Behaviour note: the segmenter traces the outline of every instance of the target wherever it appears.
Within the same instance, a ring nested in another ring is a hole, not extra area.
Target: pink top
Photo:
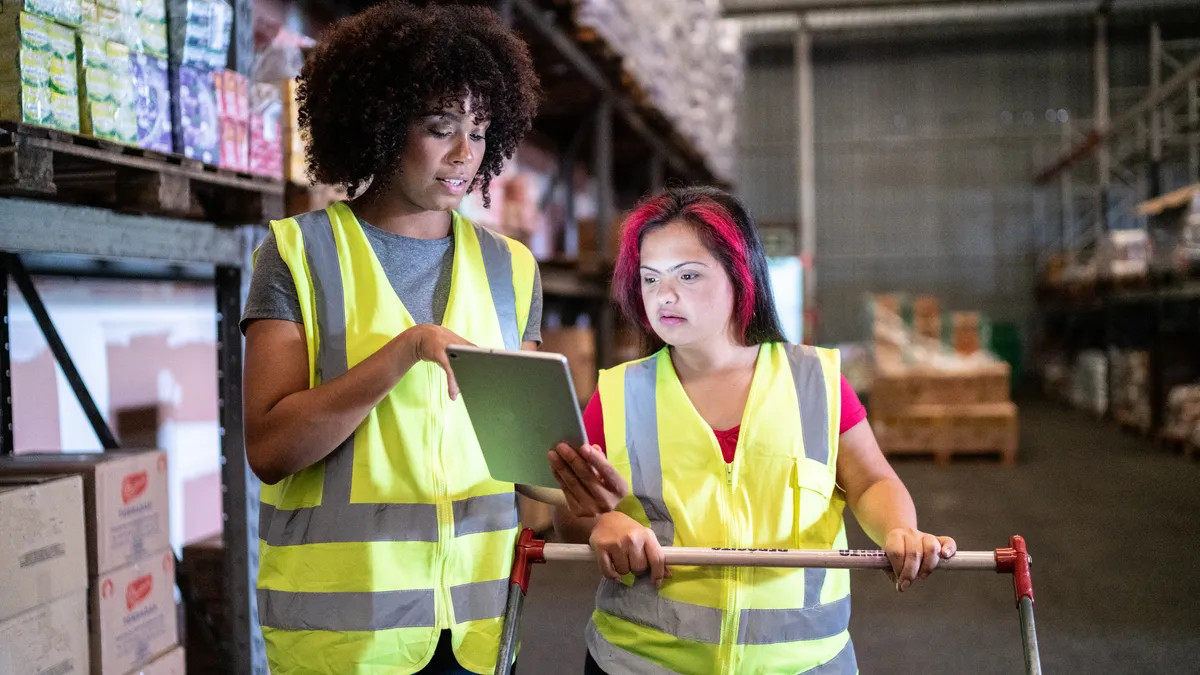
[[[839,433],[844,433],[859,423],[866,419],[866,411],[856,393],[843,375],[841,381],[841,419]],[[584,425],[589,441],[603,450],[606,448],[604,430],[602,404],[598,389],[591,398],[583,414]],[[740,431],[740,426],[725,430],[713,430],[721,449],[725,460],[728,464],[733,461]]]

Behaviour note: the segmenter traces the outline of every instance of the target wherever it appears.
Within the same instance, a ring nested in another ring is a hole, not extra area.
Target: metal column
[[[613,164],[613,135],[612,131],[613,113],[613,102],[607,96],[602,99],[597,114],[593,150],[593,170],[596,186],[595,234],[598,240],[596,244],[601,269],[605,268],[612,259],[613,253],[609,234],[610,224],[613,217],[613,191],[612,186]],[[596,331],[597,364],[601,369],[613,365],[616,326],[614,309],[609,299],[605,298],[600,301]]]
[[[1074,195],[1073,172],[1069,166],[1060,174],[1060,185],[1062,206],[1060,240],[1061,249],[1065,255],[1070,249],[1072,236],[1075,230]],[[1062,149],[1064,153],[1068,151],[1072,145],[1073,125],[1069,119],[1063,126],[1062,137]]]
[[[1151,112],[1149,136],[1150,148],[1150,155],[1148,195],[1139,195],[1139,197],[1156,196],[1162,193],[1163,129],[1163,106],[1155,106]],[[1150,29],[1150,82],[1151,90],[1156,91],[1161,87],[1164,56],[1161,30],[1158,22],[1153,22]]]
[[[2,258],[0,258],[0,321],[0,371],[0,455],[12,454],[14,450],[14,443],[12,405],[12,377],[11,368],[10,321],[8,292],[9,288],[9,274]]]
[[[1095,94],[1094,112],[1096,132],[1102,135],[1107,134],[1110,120],[1110,100],[1107,29],[1107,15],[1101,12],[1096,14],[1094,23],[1095,27],[1094,62]],[[1111,147],[1107,141],[1102,142],[1098,152],[1098,177],[1099,181],[1097,198],[1098,208],[1097,217],[1094,227],[1095,245],[1099,245],[1108,228],[1108,200],[1111,182]]]
[[[1189,175],[1192,182],[1200,183],[1200,80],[1193,79],[1188,82],[1187,88],[1188,124],[1190,130],[1189,137]]]
[[[649,187],[651,193],[657,193],[663,190],[665,183],[664,172],[665,166],[665,162],[661,153],[655,152],[652,156],[650,164]]]
[[[803,308],[807,314],[817,306],[816,284],[817,280],[815,258],[817,243],[815,197],[815,151],[811,31],[802,24],[794,36],[794,54],[797,100],[797,175],[798,179],[797,200],[797,240],[803,267]],[[816,337],[805,332],[804,339],[811,343]]]
[[[222,456],[223,522],[223,538],[225,549],[225,594],[229,630],[232,634],[229,648],[232,660],[226,671],[234,675],[266,675],[265,655],[260,644],[261,639],[253,609],[257,553],[257,492],[254,479],[249,470],[245,451],[242,400],[242,338],[239,327],[242,298],[242,270],[235,266],[217,266],[216,271],[216,296],[218,319],[217,358],[219,430]]]

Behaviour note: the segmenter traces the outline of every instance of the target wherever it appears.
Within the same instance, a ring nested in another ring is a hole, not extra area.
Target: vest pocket
[[[827,465],[805,458],[794,458],[789,484],[792,490],[793,504],[793,527],[792,538],[794,548],[828,547],[828,542],[815,541],[808,530],[825,516],[829,509],[829,505],[835,486],[836,480],[834,475]]]

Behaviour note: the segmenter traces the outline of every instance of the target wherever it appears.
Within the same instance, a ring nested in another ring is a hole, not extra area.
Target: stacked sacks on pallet
[[[876,370],[869,397],[871,425],[885,453],[932,453],[943,463],[952,455],[966,453],[1000,453],[1006,463],[1015,462],[1018,439],[1018,413],[1010,397],[1011,366],[980,347],[977,333],[983,317],[978,316],[958,321],[960,334],[949,344],[941,341],[940,303],[936,297],[922,296],[912,303],[903,294],[873,296],[868,303],[875,350]]]
[[[1097,350],[1088,350],[1080,353],[1076,358],[1071,374],[1069,390],[1069,401],[1076,408],[1100,416],[1105,415],[1109,408],[1108,385],[1108,363],[1104,352]]]
[[[1194,447],[1200,448],[1200,385],[1187,385],[1173,388],[1168,395],[1163,434],[1164,438],[1177,442],[1189,442]]]
[[[1152,424],[1150,401],[1149,368],[1149,353],[1145,351],[1121,351],[1110,349],[1112,384],[1112,406],[1114,418],[1121,424],[1144,431],[1150,431]]]
[[[737,100],[742,87],[744,66],[740,31],[735,23],[722,18],[719,0],[659,0],[655,2],[640,0],[581,0],[576,7],[576,20],[580,27],[597,35],[622,56],[625,68],[648,99],[707,160],[712,170],[720,176],[730,176],[733,166]]]

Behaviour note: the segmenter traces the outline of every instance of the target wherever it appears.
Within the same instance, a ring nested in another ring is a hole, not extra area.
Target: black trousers
[[[426,667],[419,671],[418,675],[474,675],[461,666],[457,661],[453,653],[451,634],[447,629],[441,633],[434,657]],[[514,662],[513,675],[517,673],[516,665]]]
[[[589,652],[586,657],[584,671],[584,675],[609,675],[604,671],[603,671],[593,658]]]

